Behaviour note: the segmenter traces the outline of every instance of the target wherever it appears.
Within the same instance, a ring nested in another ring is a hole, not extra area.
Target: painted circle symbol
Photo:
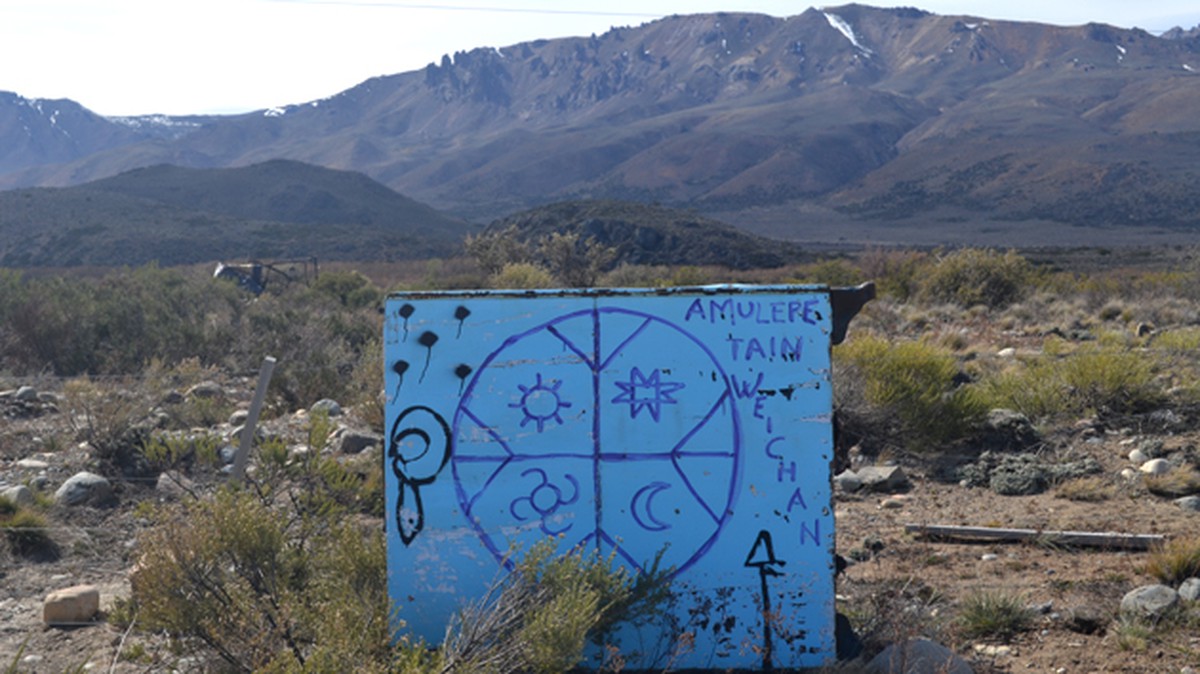
[[[602,308],[569,313],[508,338],[475,368],[453,419],[451,464],[460,507],[489,552],[506,565],[515,549],[524,549],[545,535],[561,535],[565,545],[616,553],[621,563],[639,572],[660,553],[662,566],[684,571],[708,553],[729,518],[738,477],[740,430],[732,387],[719,361],[704,343],[682,327],[654,315],[621,308]]]

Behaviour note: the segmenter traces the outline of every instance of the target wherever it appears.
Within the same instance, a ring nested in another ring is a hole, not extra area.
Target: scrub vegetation
[[[604,654],[604,634],[620,622],[652,617],[670,593],[667,568],[632,578],[609,560],[547,544],[533,548],[479,605],[464,607],[439,649],[404,636],[404,607],[388,605],[378,450],[359,465],[335,459],[332,421],[318,412],[307,416],[302,448],[272,437],[259,443],[256,468],[243,485],[226,485],[220,474],[220,441],[196,430],[230,417],[228,401],[195,397],[167,405],[168,394],[206,379],[250,376],[266,354],[279,359],[264,418],[281,418],[324,398],[336,398],[382,435],[381,302],[388,291],[487,287],[632,286],[659,287],[729,282],[855,284],[872,279],[880,295],[854,320],[847,342],[833,348],[838,451],[870,456],[931,459],[976,451],[988,412],[1001,408],[1021,413],[1042,433],[1085,418],[1112,424],[1151,423],[1153,413],[1167,408],[1186,421],[1200,409],[1196,349],[1200,344],[1200,311],[1193,303],[1198,271],[1184,263],[1170,269],[1134,267],[1085,272],[1051,268],[1009,250],[877,251],[766,270],[624,264],[608,270],[612,251],[570,234],[520,242],[501,234],[471,240],[472,258],[326,269],[313,284],[278,287],[256,297],[198,270],[145,267],[89,276],[55,276],[0,270],[0,381],[45,383],[54,387],[70,432],[38,440],[51,453],[78,442],[89,443],[94,468],[117,481],[167,475],[187,486],[184,497],[160,503],[129,486],[116,495],[145,521],[136,541],[131,595],[109,612],[107,620],[142,638],[127,645],[128,660],[157,661],[154,648],[164,646],[232,671],[291,672],[343,671],[346,661],[365,672],[561,672],[575,667],[587,654]],[[977,595],[924,597],[923,604],[951,607],[941,629],[965,639],[1018,640],[1034,624],[1021,595],[981,591]],[[73,553],[52,535],[59,513],[42,494],[31,504],[0,498],[0,556],[21,564]],[[1172,583],[1196,574],[1196,542],[1169,543],[1149,556],[1145,573]],[[1126,498],[1131,488],[1108,478],[1078,477],[1055,485],[1059,503],[1094,503]],[[898,626],[887,622],[889,610],[848,612],[869,647],[881,647]],[[1200,492],[1195,471],[1144,479],[1144,490],[1175,496]],[[609,669],[620,670],[620,654],[610,653]],[[920,561],[932,568],[943,561],[931,554]]]

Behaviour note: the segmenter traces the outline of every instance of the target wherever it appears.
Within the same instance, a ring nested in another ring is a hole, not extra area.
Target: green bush
[[[330,297],[338,301],[342,306],[355,309],[380,307],[385,293],[359,272],[355,271],[328,271],[320,275],[312,285],[311,289],[313,293]]]
[[[489,278],[489,285],[494,288],[505,289],[544,289],[553,288],[557,285],[554,278],[549,271],[535,263],[527,262],[515,262],[506,264],[496,273]]]
[[[1127,414],[1151,409],[1163,402],[1163,394],[1156,382],[1153,358],[1120,345],[1101,343],[1089,344],[1067,352],[1057,341],[1048,340],[1042,354],[1019,361],[1003,371],[985,379],[980,387],[993,406],[1014,409],[1036,420],[1049,420],[1086,414]]]
[[[960,386],[955,382],[959,372],[958,362],[950,352],[926,342],[905,341],[893,343],[874,336],[859,336],[837,347],[833,350],[835,401],[846,443],[864,440],[880,443],[891,443],[917,452],[933,451],[964,437],[976,426],[987,409],[971,385]]]
[[[48,522],[41,514],[19,506],[11,500],[0,496],[0,528],[13,553],[22,556],[52,558],[57,556],[58,550],[57,546],[48,534]]]
[[[989,249],[961,249],[940,257],[928,270],[921,287],[921,295],[924,299],[936,302],[952,303],[964,307],[982,305],[991,308],[1003,308],[1023,297],[1033,284],[1035,276],[1032,264],[1012,250],[1002,254]]]
[[[564,554],[556,554],[556,539],[546,539],[529,550],[512,572],[502,579],[483,600],[465,610],[451,628],[443,648],[444,671],[479,671],[555,673],[570,670],[582,660],[588,639],[600,641],[605,633],[620,622],[653,619],[669,596],[669,570],[660,569],[657,559],[645,573],[632,577],[621,568],[613,569],[613,559],[576,549]]]
[[[294,516],[250,493],[227,490],[208,500],[190,502],[164,512],[162,521],[139,539],[142,555],[132,582],[139,623],[146,629],[163,630],[204,644],[237,670],[304,671],[309,662],[354,662],[366,667],[387,661],[390,634],[386,589],[386,560],[382,534],[331,516]]]

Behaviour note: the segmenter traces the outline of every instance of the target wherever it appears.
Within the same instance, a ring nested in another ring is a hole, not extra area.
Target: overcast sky
[[[486,46],[500,47],[528,40],[602,33],[612,26],[637,25],[665,15],[722,11],[747,11],[788,17],[803,12],[809,4],[779,0],[602,0],[584,3],[565,0],[428,0],[413,2],[398,0],[0,0],[0,89],[31,98],[70,98],[103,115],[233,113],[329,97],[370,77],[418,69],[448,53]],[[1091,0],[1084,2],[1052,0],[907,0],[901,3],[943,14],[1073,25],[1096,21],[1158,33],[1177,25],[1189,28],[1200,24],[1200,3],[1196,0]]]

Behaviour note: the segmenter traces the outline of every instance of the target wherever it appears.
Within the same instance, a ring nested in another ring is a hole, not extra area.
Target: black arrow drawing
[[[785,561],[777,559],[774,552],[772,538],[768,530],[760,530],[745,561],[744,566],[758,569],[761,584],[762,610],[764,623],[763,650],[763,671],[773,671],[773,655],[771,625],[771,607],[768,583],[768,577],[783,575],[775,568],[786,565]]]

